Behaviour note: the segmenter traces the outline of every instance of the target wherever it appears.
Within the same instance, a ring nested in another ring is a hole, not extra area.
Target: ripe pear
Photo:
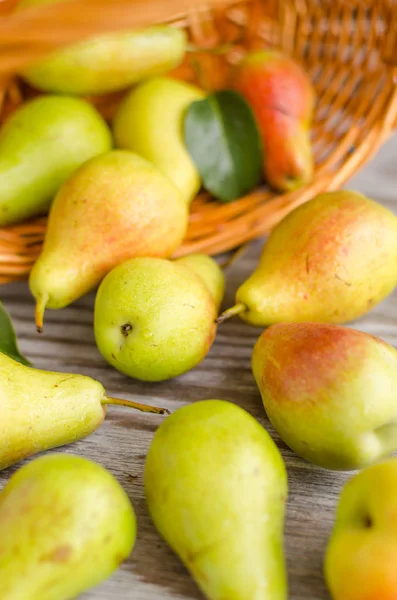
[[[311,80],[299,64],[289,57],[275,50],[263,50],[249,53],[232,74],[232,87],[243,95],[250,105],[255,115],[261,135],[264,152],[264,172],[268,182],[276,189],[282,191],[291,191],[304,185],[312,179],[313,171],[313,156],[310,137],[310,129],[313,115],[315,94]]]
[[[97,381],[85,376],[74,374],[49,372],[27,367],[0,352],[0,470],[5,468],[34,454],[56,447],[72,443],[89,435],[101,426],[106,414],[106,406],[112,404],[125,406],[148,412],[164,414],[167,410],[147,406],[124,400],[107,397],[103,386]]]
[[[173,263],[179,266],[183,265],[198,275],[206,285],[215,303],[217,311],[218,310],[224,297],[225,285],[225,278],[222,270],[215,261],[214,259],[204,254],[190,254],[177,259]]]
[[[264,248],[256,270],[237,291],[236,299],[237,305],[227,311],[220,317],[219,322],[235,314],[240,314],[241,318],[252,325],[262,327],[280,322],[299,322],[312,321],[326,323],[342,323],[361,317],[387,296],[397,284],[397,218],[388,210],[377,203],[356,192],[341,190],[320,195],[296,209],[273,230]]]
[[[379,339],[364,333],[339,326],[310,323],[274,325],[262,334],[255,346],[252,357],[252,368],[268,417],[286,444],[304,459],[326,468],[345,470],[362,468],[397,450],[397,351]]]
[[[186,35],[183,29],[165,25],[157,25],[138,31],[130,31],[105,34],[56,50],[25,70],[22,75],[25,80],[41,91],[82,95],[91,95],[104,94],[127,88],[138,81],[165,73],[176,67],[182,62],[186,49]],[[18,5],[19,10],[46,4],[54,4],[60,0],[21,0]]]
[[[154,164],[167,175],[179,190],[189,204],[199,190],[201,185],[200,175],[186,148],[183,136],[183,121],[186,110],[193,101],[201,100],[204,96],[204,92],[196,86],[167,77],[160,77],[145,81],[132,90],[122,102],[115,118],[113,127],[116,146],[134,151]]]
[[[136,521],[135,514],[127,495],[114,477],[100,465],[80,457],[63,454],[55,454],[36,459],[23,467],[13,475],[0,495],[0,597],[4,600],[69,600],[108,578],[130,554],[135,542],[136,532]]]
[[[397,576],[396,572],[397,550],[397,529],[396,525],[397,503],[397,458],[393,458],[368,468],[354,477],[345,485],[339,501],[334,528],[328,544],[325,561],[325,576],[333,600],[394,600],[397,596]]]
[[[57,191],[74,170],[90,158],[110,150],[112,143],[111,134],[105,122],[93,106],[81,99],[55,96],[43,96],[35,99],[23,105],[8,119],[0,131],[0,226],[9,225],[28,218],[46,213]]]
[[[182,242],[187,226],[187,207],[178,190],[159,170],[146,160],[130,152],[118,150],[110,152],[85,163],[62,187],[55,199],[51,211],[43,250],[30,275],[30,288],[37,302],[36,325],[40,331],[45,307],[56,309],[65,307],[96,286],[110,270],[127,259],[136,256],[170,256]]]
[[[287,600],[287,587],[283,551],[283,525],[287,486],[286,470],[280,453],[269,435],[255,419],[240,407],[221,400],[207,400],[183,407],[168,417],[156,432],[147,457],[144,475],[145,493],[150,514],[158,531],[187,567],[208,600]]]
[[[120,265],[106,276],[99,288],[95,304],[94,329],[97,346],[106,360],[118,370],[132,377],[146,381],[159,381],[175,377],[194,367],[203,360],[212,345],[216,331],[215,322],[224,289],[224,275],[214,260],[204,255],[192,255],[173,261],[155,258],[134,258]]]

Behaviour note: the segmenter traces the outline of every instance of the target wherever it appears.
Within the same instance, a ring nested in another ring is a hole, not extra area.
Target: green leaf
[[[243,97],[234,91],[224,90],[213,94],[202,100],[194,102],[190,105],[186,113],[184,123],[184,135],[187,148],[200,174],[205,188],[215,197],[226,202],[236,199],[253,189],[261,181],[262,175],[263,158],[261,140],[254,116],[249,106]]]
[[[0,351],[17,361],[27,366],[31,366],[31,364],[20,352],[18,348],[15,331],[10,317],[0,301]]]

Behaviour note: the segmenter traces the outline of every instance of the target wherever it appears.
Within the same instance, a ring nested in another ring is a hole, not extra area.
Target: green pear
[[[49,372],[27,367],[0,352],[0,470],[30,456],[45,450],[72,443],[89,435],[101,426],[106,414],[106,406],[112,404],[121,405],[148,412],[164,414],[167,410],[150,407],[126,400],[121,400],[107,397],[103,385],[89,377],[75,374]]]
[[[262,327],[280,322],[302,322],[343,323],[362,316],[387,296],[397,284],[397,217],[387,209],[358,193],[349,191],[337,191],[320,195],[296,209],[273,230],[263,250],[257,269],[238,290],[236,296],[236,305],[221,316],[219,322],[239,313],[242,319],[252,325]]]
[[[55,309],[65,307],[96,286],[109,271],[129,258],[137,256],[170,256],[181,243],[186,232],[188,215],[186,205],[180,193],[168,179],[153,165],[144,159],[130,152],[118,150],[110,152],[85,163],[61,188],[54,201],[50,214],[43,250],[30,275],[30,288],[37,302],[36,323],[38,330],[42,329],[44,307]]]
[[[188,203],[192,200],[199,190],[201,185],[200,176],[186,148],[183,135],[183,121],[185,113],[190,104],[204,97],[204,92],[195,86],[187,83],[170,78],[163,77],[148,80],[142,83],[130,92],[121,104],[114,121],[114,134],[116,146],[134,151],[152,162],[169,177],[180,191]]]
[[[13,475],[0,495],[0,597],[4,600],[69,600],[108,578],[131,553],[136,538],[136,520],[133,508],[125,492],[115,478],[100,465],[83,458],[64,454],[55,454],[36,459],[23,467]]]
[[[46,213],[57,191],[74,170],[90,158],[108,151],[112,145],[111,134],[105,122],[93,106],[81,99],[55,96],[44,96],[26,103],[9,118],[0,131],[0,226],[9,225],[28,218]]]
[[[220,400],[199,401],[180,409],[167,418],[156,432],[147,457],[144,475],[145,493],[150,514],[159,533],[179,556],[209,600],[287,600],[287,587],[283,551],[283,526],[287,487],[286,471],[281,455],[269,435],[253,417],[236,405]]]
[[[339,326],[310,323],[274,325],[264,332],[256,343],[252,357],[252,368],[268,417],[286,444],[304,459],[326,468],[345,470],[360,468],[379,460],[397,449],[397,351],[379,339],[364,333]]]
[[[104,34],[55,51],[28,68],[22,74],[23,78],[36,88],[48,92],[84,95],[104,94],[126,88],[141,80],[168,72],[181,63],[186,51],[186,35],[183,29],[167,25],[156,25],[143,30]],[[18,5],[18,10],[46,4],[53,4],[60,0],[22,0]]]
[[[363,471],[351,479],[343,489],[338,505],[335,525],[327,549],[325,561],[325,576],[333,600],[395,600],[397,596],[397,577],[396,573],[397,551],[397,459],[393,458],[380,464],[375,465]]]
[[[217,309],[219,309],[224,296],[225,286],[225,279],[222,271],[214,260],[206,254],[190,254],[177,259],[174,263],[180,266],[184,265],[199,276],[207,287],[213,298]]]
[[[106,276],[99,288],[95,304],[94,329],[97,346],[106,360],[120,371],[132,377],[146,381],[159,381],[178,376],[201,362],[208,352],[213,342],[216,331],[215,321],[224,289],[224,277],[222,271],[213,259],[203,255],[193,255],[175,261],[153,258],[134,258],[120,265]]]

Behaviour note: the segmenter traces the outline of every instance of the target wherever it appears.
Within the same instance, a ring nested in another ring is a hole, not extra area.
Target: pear
[[[214,259],[204,254],[190,254],[177,259],[173,263],[179,266],[183,265],[198,275],[204,283],[212,296],[218,310],[224,297],[225,285],[225,280],[223,272]]]
[[[43,250],[30,275],[30,288],[37,302],[36,323],[38,330],[42,329],[43,314],[46,307],[55,309],[65,307],[96,286],[110,270],[127,259],[136,256],[170,256],[182,242],[187,226],[187,207],[180,193],[166,177],[149,162],[129,151],[111,151],[84,164],[62,187],[55,199],[51,211]]]
[[[176,67],[181,63],[186,51],[186,35],[183,29],[167,25],[157,25],[138,31],[132,31],[104,34],[57,50],[36,62],[22,73],[24,79],[38,89],[49,92],[83,95],[105,94],[126,88],[140,80],[166,73]],[[21,0],[18,5],[19,10],[46,4],[54,4],[60,0]]]
[[[80,457],[63,454],[55,454],[36,459],[23,467],[13,475],[0,495],[0,597],[4,600],[69,600],[108,578],[131,553],[136,538],[136,520],[134,511],[126,494],[114,477],[100,465]]]
[[[150,161],[166,174],[180,191],[188,203],[192,200],[199,190],[201,185],[200,175],[186,148],[183,136],[183,121],[186,110],[193,101],[201,100],[204,96],[204,92],[196,86],[167,77],[148,79],[131,91],[122,102],[115,118],[113,127],[116,146],[132,150]]]
[[[397,553],[397,532],[395,516],[397,512],[397,458],[392,458],[379,464],[369,467],[351,479],[345,486],[340,497],[334,528],[328,544],[325,561],[325,576],[333,600],[394,600],[397,596],[396,559]]]
[[[254,112],[262,140],[264,152],[264,171],[267,181],[278,191],[291,191],[301,187],[311,181],[313,174],[313,155],[310,137],[310,129],[313,115],[315,94],[312,83],[302,67],[291,58],[276,50],[262,50],[248,53],[232,74],[232,87],[244,96]]]
[[[255,346],[252,357],[252,368],[268,417],[286,444],[304,459],[326,468],[344,470],[362,468],[397,450],[397,405],[396,398],[397,376],[397,351],[381,340],[364,333],[339,326],[313,323],[276,324],[262,334]]]
[[[358,193],[349,191],[339,191],[322,194],[296,209],[273,230],[263,250],[257,269],[237,291],[236,306],[228,310],[220,317],[219,322],[237,313],[251,325],[262,327],[280,322],[303,322],[342,323],[361,317],[387,296],[397,284],[397,218],[387,209]]]
[[[216,331],[215,321],[224,290],[224,275],[214,260],[204,255],[191,255],[173,262],[156,258],[134,258],[117,267],[106,276],[99,288],[95,304],[94,329],[97,346],[106,360],[118,370],[132,377],[146,381],[160,381],[180,375],[201,362],[208,352],[213,342]]]
[[[280,453],[268,434],[250,414],[235,405],[221,400],[207,400],[183,407],[168,417],[156,432],[147,457],[144,475],[145,493],[150,514],[159,533],[179,556],[209,600],[287,600],[287,587],[283,551],[283,525],[287,486],[286,470]]]
[[[55,96],[44,96],[26,103],[7,120],[0,131],[0,226],[9,225],[34,216],[45,214],[48,210],[55,194],[72,172],[90,158],[110,150],[112,143],[111,134],[105,122],[93,106],[81,99]]]
[[[0,352],[0,470],[5,468],[34,454],[53,448],[74,442],[87,436],[96,430],[103,422],[106,412],[106,406],[112,404],[130,407],[146,412],[161,414],[168,412],[164,409],[146,406],[134,402],[107,397],[103,386],[97,381],[85,376],[74,374],[49,372],[27,367]]]

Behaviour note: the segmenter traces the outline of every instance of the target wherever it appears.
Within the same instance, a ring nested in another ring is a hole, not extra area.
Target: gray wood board
[[[192,371],[174,380],[159,384],[144,384],[125,377],[107,365],[96,348],[92,328],[94,294],[89,295],[63,311],[47,311],[45,335],[40,338],[35,332],[33,324],[34,305],[25,282],[1,287],[0,294],[14,321],[21,349],[38,368],[81,373],[99,379],[106,387],[109,394],[164,406],[173,411],[187,403],[201,399],[218,398],[235,402],[249,411],[271,432],[287,464],[290,488],[286,524],[286,548],[290,590],[289,597],[293,600],[324,600],[329,597],[323,582],[322,565],[324,551],[333,521],[335,507],[341,488],[350,475],[323,470],[302,461],[285,446],[272,429],[265,415],[250,369],[250,358],[253,345],[260,332],[237,319],[225,323],[220,329],[211,352],[204,362]],[[162,418],[134,412],[121,408],[110,408],[102,428],[87,439],[62,450],[97,460],[112,472],[127,491],[134,505],[138,520],[138,536],[135,548],[129,560],[106,582],[83,596],[85,600],[129,599],[134,600],[180,599],[189,600],[203,598],[198,589],[178,559],[160,538],[151,523],[144,502],[142,476],[145,456],[155,430]],[[397,135],[395,135],[369,164],[344,187],[362,192],[386,205],[397,213]],[[397,346],[396,290],[388,299],[352,326],[379,336]],[[227,290],[224,306],[232,305],[235,290],[254,268],[263,242],[254,242],[246,255],[227,272]],[[0,474],[0,487],[4,484],[17,467],[11,467]]]

